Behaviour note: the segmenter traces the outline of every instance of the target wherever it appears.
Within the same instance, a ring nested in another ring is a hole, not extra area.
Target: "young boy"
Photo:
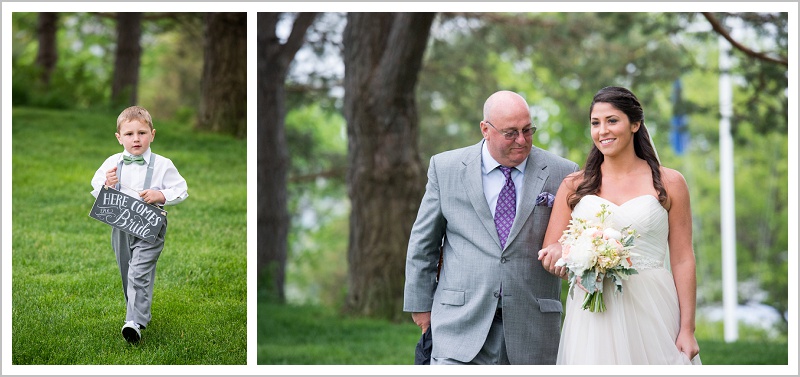
[[[106,159],[94,175],[91,182],[94,189],[91,193],[96,197],[104,186],[110,186],[145,202],[160,206],[178,204],[188,197],[187,184],[170,159],[151,152],[150,145],[156,134],[149,111],[141,107],[131,105],[118,116],[116,138],[125,151],[115,154]],[[141,337],[141,332],[151,320],[151,307],[155,277],[156,263],[164,246],[167,227],[165,223],[155,242],[151,243],[112,227],[111,243],[115,253],[122,280],[122,287],[126,302],[126,317],[122,332],[123,337],[129,342],[137,342]]]

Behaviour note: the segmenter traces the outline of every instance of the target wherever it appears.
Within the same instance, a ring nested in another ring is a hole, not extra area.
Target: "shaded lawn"
[[[420,336],[419,329],[411,322],[410,315],[407,323],[394,323],[382,320],[361,318],[348,318],[329,308],[311,305],[283,305],[262,300],[258,305],[258,345],[257,364],[265,365],[413,365],[415,346]],[[699,338],[703,365],[788,365],[788,346],[786,341],[742,340],[732,343],[726,343],[720,339]],[[705,326],[698,322],[698,327]]]

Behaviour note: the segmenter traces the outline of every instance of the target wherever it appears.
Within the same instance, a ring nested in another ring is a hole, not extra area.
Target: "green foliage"
[[[513,90],[525,96],[532,109],[533,122],[539,127],[533,144],[555,151],[581,164],[591,146],[588,131],[588,106],[595,92],[606,85],[630,86],[647,106],[648,114],[657,114],[655,123],[668,124],[668,113],[655,106],[650,99],[665,89],[668,95],[669,85],[687,64],[684,52],[677,49],[664,31],[676,29],[674,17],[656,13],[554,13],[550,14],[479,14],[469,20],[459,17],[442,17],[434,33],[420,78],[418,93],[422,123],[420,145],[425,159],[434,153],[474,143],[481,139],[478,124],[482,118],[483,101],[492,93],[501,89]],[[658,115],[667,113],[667,117],[658,119]]]
[[[786,134],[788,127],[787,117],[788,111],[788,82],[787,65],[783,65],[754,59],[747,56],[737,49],[732,49],[730,54],[734,64],[732,73],[742,78],[745,84],[739,86],[734,99],[734,118],[740,122],[750,124],[757,133],[776,131]],[[765,53],[770,56],[788,60],[788,13],[728,13],[716,14],[721,22],[740,23],[747,26],[746,31],[734,34],[735,38],[752,50]],[[742,142],[744,135],[739,135],[738,128],[734,123],[734,135]],[[759,106],[751,106],[755,102]]]
[[[180,205],[168,207],[170,219],[166,245],[159,261],[152,312],[153,320],[144,331],[142,341],[132,347],[119,335],[126,314],[118,269],[109,241],[110,227],[86,216],[93,202],[90,180],[104,159],[122,150],[114,137],[117,113],[49,110],[16,107],[12,114],[12,241],[11,355],[13,364],[113,365],[118,364],[246,364],[247,285],[246,280],[246,146],[244,141],[218,135],[192,133],[189,125],[159,120],[158,136],[152,145],[153,151],[171,159],[188,182],[190,197]]]
[[[58,59],[49,87],[39,82],[39,69],[34,65],[38,48],[36,29],[38,13],[16,13],[12,14],[13,45],[12,62],[12,77],[13,84],[12,103],[16,106],[30,106],[60,108],[82,108],[97,107],[105,104],[105,99],[110,93],[110,70],[113,65],[113,54],[109,52],[110,44],[114,41],[113,26],[108,20],[83,13],[64,13],[60,14],[56,36]]]
[[[293,168],[293,175],[305,175],[323,172],[328,170],[342,167],[347,150],[345,122],[341,114],[329,108],[325,108],[316,103],[310,103],[293,108],[287,115],[285,121],[287,133],[287,143],[297,147],[290,150]]]
[[[289,238],[289,255],[287,265],[286,292],[289,302],[304,302],[320,303],[339,308],[345,298],[347,283],[347,254],[349,226],[348,218],[349,208],[344,185],[346,158],[346,139],[345,122],[341,115],[316,103],[293,107],[286,116],[287,138],[290,146],[291,164],[288,190],[290,198],[289,211],[293,216]]]
[[[738,297],[739,304],[751,301],[764,303],[775,308],[781,313],[788,312],[788,170],[788,136],[772,132],[766,135],[754,135],[746,145],[736,146],[734,153],[737,276],[739,292]],[[681,169],[689,184],[692,206],[694,231],[693,238],[697,264],[698,288],[698,301],[700,305],[722,302],[722,274],[719,166],[719,152],[717,146],[703,143],[698,137],[693,148],[699,148],[683,160],[675,159],[671,165]]]
[[[734,154],[737,273],[739,283],[739,303],[752,300],[772,306],[782,313],[788,311],[788,163],[788,137],[782,125],[788,124],[787,113],[782,113],[783,120],[770,129],[752,123],[753,119],[737,116],[746,109],[758,112],[773,106],[771,99],[764,104],[748,104],[750,87],[740,82],[734,88]],[[680,170],[689,184],[693,217],[693,239],[697,262],[698,300],[700,305],[722,301],[721,239],[719,159],[718,75],[692,69],[684,75],[684,99],[688,102],[689,126],[692,139],[687,155],[682,157],[676,156],[671,149],[657,144],[663,165]],[[717,49],[701,49],[697,45],[696,60],[717,62]],[[776,91],[775,97],[780,98],[784,95]]]
[[[45,85],[39,81],[40,71],[35,62],[38,46],[36,30],[38,13],[13,12],[12,17],[12,100],[13,106],[28,106],[61,109],[96,109],[100,111],[109,111],[117,109],[110,104],[111,85],[116,45],[116,24],[113,19],[90,13],[59,13],[56,41],[58,60],[49,85]],[[147,108],[156,119],[174,119],[181,123],[193,118],[198,108],[203,57],[202,13],[176,13],[168,17],[153,20],[145,19],[142,24],[140,79],[138,91],[138,104]]]
[[[148,108],[151,113],[163,118],[169,118],[182,123],[194,122],[201,98],[201,80],[203,67],[204,41],[203,29],[204,23],[203,13],[174,13],[168,18],[144,21],[143,28],[142,48],[143,52],[140,69],[139,103]]]

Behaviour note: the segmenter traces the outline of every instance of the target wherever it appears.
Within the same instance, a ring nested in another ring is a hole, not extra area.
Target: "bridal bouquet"
[[[635,230],[628,226],[618,230],[605,223],[611,213],[607,208],[607,204],[601,204],[601,211],[595,216],[599,221],[591,221],[581,218],[575,218],[570,221],[568,228],[559,239],[562,246],[562,257],[557,261],[556,266],[567,266],[571,294],[572,296],[575,284],[581,284],[587,291],[582,306],[584,310],[588,309],[592,312],[602,312],[606,310],[603,298],[603,280],[609,276],[616,285],[616,292],[622,293],[622,281],[628,279],[629,275],[638,273],[632,266],[630,258],[634,240],[638,236]]]

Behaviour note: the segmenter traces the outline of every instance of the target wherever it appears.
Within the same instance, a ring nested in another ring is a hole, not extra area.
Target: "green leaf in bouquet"
[[[597,285],[597,272],[593,270],[587,270],[581,277],[581,284],[585,287],[587,291],[592,292],[596,290],[602,291],[602,284]]]

